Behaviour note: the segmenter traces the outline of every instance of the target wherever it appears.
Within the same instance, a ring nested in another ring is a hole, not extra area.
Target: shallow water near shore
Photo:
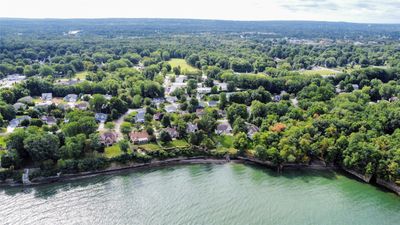
[[[377,187],[359,182],[337,173],[328,171],[292,170],[279,174],[271,170],[256,166],[230,163],[221,165],[210,164],[190,165],[183,165],[142,170],[111,175],[104,175],[72,182],[52,184],[28,188],[9,188],[0,190],[0,224],[153,224],[297,224],[397,224],[400,220],[400,197]]]

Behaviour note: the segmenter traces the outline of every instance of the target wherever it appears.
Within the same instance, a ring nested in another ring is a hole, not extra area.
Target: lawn
[[[103,153],[106,158],[111,158],[119,156],[123,154],[123,153],[120,148],[118,144],[116,144],[109,147],[106,147],[104,153]],[[128,150],[128,153],[132,152],[130,151],[132,150]]]
[[[142,148],[146,151],[149,152],[156,151],[161,149],[159,145],[152,143],[147,143],[149,144],[143,144],[138,146]]]
[[[6,146],[5,137],[4,136],[0,136],[0,146],[1,148],[5,148]]]
[[[163,147],[170,148],[174,147],[178,148],[182,148],[187,147],[190,145],[184,140],[174,140],[168,143],[162,144]]]
[[[329,69],[325,69],[321,68],[323,69],[308,70],[300,71],[301,74],[306,75],[318,75],[325,76],[332,75],[336,75],[341,72]]]
[[[215,139],[217,146],[219,143],[222,147],[227,148],[232,148],[233,146],[233,136],[219,135],[218,135],[214,137],[214,141]]]
[[[185,74],[185,72],[194,72],[198,71],[198,69],[186,63],[185,59],[179,59],[175,58],[170,60],[168,62],[171,66],[172,68],[180,66],[182,75],[183,74]]]
[[[87,71],[82,71],[84,72],[80,72],[75,74],[75,78],[82,80],[85,80],[88,73]]]

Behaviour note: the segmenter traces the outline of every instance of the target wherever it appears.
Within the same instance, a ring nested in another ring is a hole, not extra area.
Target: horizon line
[[[216,21],[239,22],[311,22],[334,23],[341,23],[358,24],[362,24],[369,25],[367,24],[380,25],[400,25],[400,23],[392,23],[388,22],[384,23],[380,22],[374,23],[376,22],[360,22],[342,21],[338,20],[334,21],[326,20],[313,20],[299,19],[281,20],[283,19],[275,20],[252,20],[230,19],[221,19],[199,18],[179,18],[171,17],[165,18],[159,17],[161,18],[153,17],[70,17],[66,18],[62,17],[1,17],[0,15],[0,20],[118,20],[116,19],[125,20],[140,20],[140,19],[144,20],[148,19],[149,20],[186,20],[209,21]]]

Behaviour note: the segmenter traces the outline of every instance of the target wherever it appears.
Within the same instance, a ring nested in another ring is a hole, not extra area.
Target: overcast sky
[[[37,18],[184,18],[207,19],[250,20],[307,20],[330,21],[364,22],[369,23],[400,23],[400,0],[1,0],[0,7],[0,17]]]

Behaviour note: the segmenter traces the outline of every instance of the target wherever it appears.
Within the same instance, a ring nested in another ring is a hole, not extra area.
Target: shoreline
[[[254,165],[274,170],[278,172],[284,172],[284,170],[295,170],[299,169],[327,171],[340,172],[349,176],[353,179],[371,185],[388,190],[400,196],[400,187],[394,185],[389,182],[384,181],[373,183],[360,178],[359,174],[355,174],[348,171],[347,169],[335,166],[316,164],[290,164],[276,165],[269,161],[263,161],[258,159],[252,158],[238,157],[234,159],[215,158],[203,156],[197,157],[184,157],[172,158],[164,160],[155,160],[145,163],[132,163],[124,165],[119,165],[114,163],[106,169],[97,171],[93,171],[49,177],[39,177],[31,179],[31,184],[27,185],[22,183],[11,182],[4,182],[0,183],[0,188],[7,188],[34,187],[54,183],[68,182],[78,180],[104,175],[111,175],[129,171],[135,172],[136,170],[158,168],[168,166],[182,165],[199,164],[215,164],[238,163]]]

